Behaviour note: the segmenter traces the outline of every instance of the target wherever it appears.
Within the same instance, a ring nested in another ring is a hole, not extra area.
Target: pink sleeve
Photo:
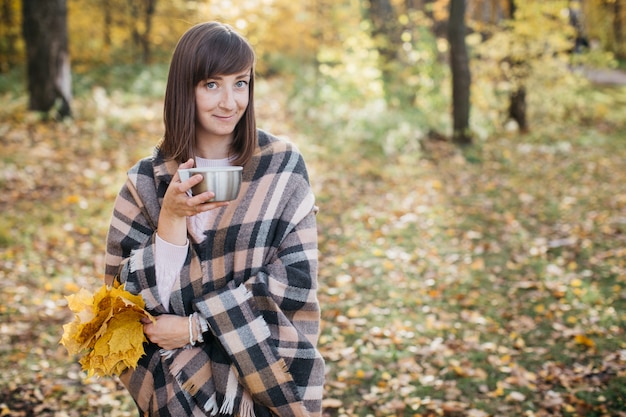
[[[183,246],[174,245],[162,239],[157,232],[155,243],[155,267],[157,286],[163,306],[169,311],[169,301],[172,287],[178,277],[180,271],[184,264],[189,248],[189,241]]]

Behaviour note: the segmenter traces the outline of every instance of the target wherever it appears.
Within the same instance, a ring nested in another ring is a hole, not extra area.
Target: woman
[[[325,364],[316,347],[320,321],[317,297],[317,248],[316,209],[304,161],[293,145],[256,128],[253,100],[255,55],[248,42],[227,25],[213,22],[195,25],[182,36],[174,52],[167,82],[164,107],[165,135],[152,156],[137,163],[128,173],[128,179],[117,198],[107,240],[106,281],[110,285],[116,277],[129,291],[143,296],[148,310],[156,317],[156,323],[144,322],[144,330],[150,342],[145,344],[146,355],[141,358],[136,369],[128,369],[121,377],[143,416],[202,416],[222,414],[236,416],[320,416]],[[203,178],[199,174],[181,182],[177,170],[194,166],[243,165],[243,181],[238,199],[227,203],[210,202],[211,191],[191,197],[188,191]]]

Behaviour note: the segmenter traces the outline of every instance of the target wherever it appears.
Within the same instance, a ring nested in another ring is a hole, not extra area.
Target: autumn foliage
[[[613,417],[626,415],[626,91],[620,71],[614,85],[594,85],[581,65],[607,69],[616,65],[615,55],[602,48],[570,55],[571,39],[565,1],[468,1],[468,22],[473,32],[466,38],[472,54],[472,126],[476,141],[469,149],[459,149],[445,139],[450,131],[450,75],[446,64],[447,44],[435,33],[447,20],[449,0],[389,1],[396,13],[397,58],[380,68],[382,37],[374,36],[362,6],[371,2],[340,0],[243,2],[235,9],[230,1],[159,1],[150,34],[154,65],[130,65],[142,56],[132,38],[133,24],[141,36],[146,31],[128,9],[138,2],[73,0],[69,3],[75,118],[54,124],[27,110],[22,68],[0,75],[0,292],[0,416],[78,417],[85,416],[136,417],[136,407],[117,377],[91,378],[87,375],[114,375],[135,363],[142,353],[141,317],[146,317],[141,300],[115,288],[101,287],[104,248],[112,207],[129,167],[152,152],[163,132],[161,118],[168,59],[179,34],[193,21],[218,16],[249,36],[259,56],[255,103],[259,127],[293,140],[304,153],[319,208],[319,295],[322,323],[319,345],[327,365],[323,417]],[[626,16],[620,1],[585,0],[588,34],[619,53],[616,33]],[[508,96],[520,80],[525,83],[530,133],[523,135],[506,118]],[[1,17],[12,22],[4,36],[19,47],[18,0]],[[21,50],[0,54],[0,68],[15,68]],[[506,6],[516,3],[519,20],[506,22]],[[383,83],[382,70],[393,72],[390,86]],[[525,64],[511,66],[511,57]]]
[[[94,294],[82,288],[78,293],[66,296],[69,308],[74,314],[74,320],[63,326],[64,331],[61,341],[71,355],[84,354],[80,361],[84,370],[90,375],[103,376],[119,375],[126,369],[135,367],[139,359],[144,353],[143,344],[146,340],[141,321],[142,318],[153,318],[144,309],[144,302],[141,296],[133,295],[119,286],[111,287],[104,285]]]

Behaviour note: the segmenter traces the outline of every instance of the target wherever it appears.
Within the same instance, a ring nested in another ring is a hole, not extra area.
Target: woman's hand
[[[191,188],[203,180],[202,175],[197,174],[186,180],[181,182],[178,172],[176,172],[165,194],[161,208],[158,225],[158,233],[161,238],[170,243],[177,245],[184,245],[187,241],[186,217],[210,210],[225,206],[228,202],[208,202],[215,194],[209,191],[191,197],[188,192]],[[178,167],[184,169],[193,167],[194,163],[193,158]]]
[[[155,317],[156,323],[146,318],[142,319],[144,331],[149,340],[164,349],[170,350],[183,347],[189,343],[189,321],[188,317],[167,314]],[[192,327],[193,337],[195,341],[195,331]]]

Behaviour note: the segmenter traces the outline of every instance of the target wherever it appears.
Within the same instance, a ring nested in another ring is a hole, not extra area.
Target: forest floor
[[[522,138],[512,133],[460,150],[445,141],[425,141],[420,152],[367,156],[331,152],[298,133],[285,118],[281,98],[258,99],[262,128],[293,138],[306,157],[320,208],[320,296],[323,324],[320,346],[328,367],[324,407],[326,416],[449,416],[453,417],[626,416],[626,125],[622,122],[591,121],[587,126],[547,126]],[[79,416],[135,416],[134,406],[116,378],[89,378],[59,343],[63,325],[72,319],[65,297],[83,287],[92,290],[100,286],[104,241],[112,204],[128,166],[149,153],[160,133],[161,102],[97,94],[76,103],[76,119],[61,123],[43,122],[25,110],[25,99],[12,100],[0,110],[0,213],[0,416],[74,417]]]

